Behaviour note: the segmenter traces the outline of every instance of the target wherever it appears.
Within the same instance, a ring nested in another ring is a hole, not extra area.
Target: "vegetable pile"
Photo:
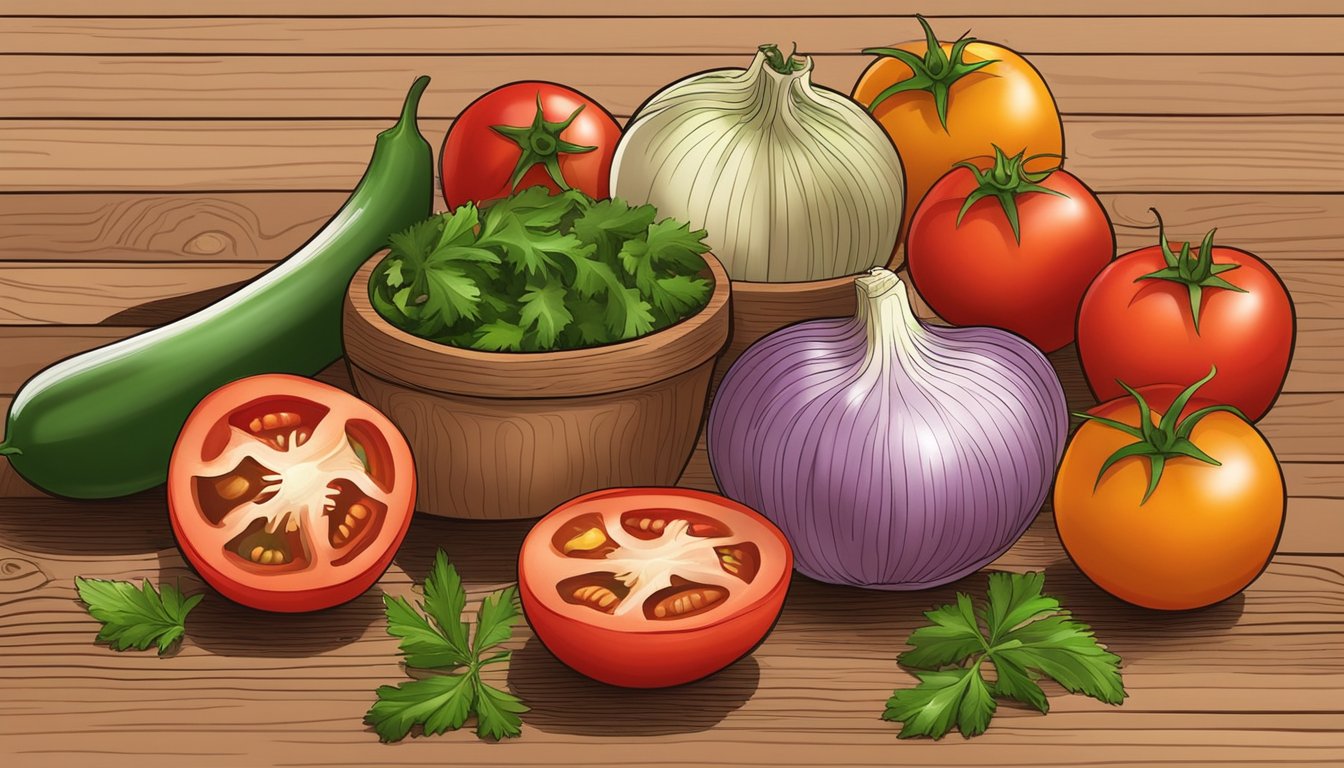
[[[430,218],[392,236],[389,254],[374,271],[369,287],[375,309],[396,327],[439,343],[490,351],[545,351],[598,345],[633,339],[674,324],[702,308],[711,293],[712,281],[699,276],[705,269],[705,231],[691,231],[687,223],[658,216],[653,205],[631,207],[618,199],[596,201],[577,191],[553,196],[543,187],[533,187],[479,209],[472,203]]]
[[[1009,48],[968,38],[941,42],[921,17],[924,39],[880,48],[849,96],[812,83],[812,60],[762,45],[749,67],[694,74],[653,94],[623,131],[598,103],[567,87],[533,81],[503,85],[472,103],[446,136],[439,159],[448,211],[431,214],[432,154],[415,126],[418,79],[395,126],[379,135],[367,175],[329,225],[293,256],[226,299],[176,323],[57,364],[33,377],[15,397],[1,451],[27,480],[52,493],[81,498],[119,497],[167,481],[170,521],[188,563],[222,596],[261,611],[313,611],[352,599],[376,584],[406,536],[419,491],[460,496],[504,465],[502,488],[585,488],[539,521],[520,547],[517,582],[485,598],[469,633],[462,580],[440,551],[418,604],[385,595],[388,628],[415,679],[379,689],[365,720],[384,742],[475,724],[482,739],[519,736],[526,705],[491,682],[520,617],[563,664],[610,685],[662,688],[711,676],[766,641],[784,606],[793,568],[820,582],[884,590],[920,590],[958,580],[995,561],[1034,523],[1050,490],[1058,539],[1079,570],[1109,595],[1154,610],[1197,610],[1244,590],[1270,562],[1284,521],[1285,482],[1272,448],[1255,426],[1280,394],[1293,352],[1295,317],[1290,294],[1268,264],[1207,234],[1199,246],[1169,242],[1159,216],[1156,244],[1118,257],[1106,207],[1065,165],[1059,110],[1039,72]],[[982,734],[1002,698],[1049,711],[1041,678],[1112,705],[1125,699],[1118,658],[1044,591],[1044,575],[992,573],[979,606],[966,594],[930,611],[899,660],[919,681],[890,698],[883,718],[904,723],[900,737]],[[787,284],[855,275],[856,315],[803,321],[766,336],[742,353],[705,409],[714,357],[727,343],[731,286],[715,255],[735,281],[771,281],[782,314],[805,294]],[[202,595],[81,577],[76,587],[112,649],[173,648]],[[411,375],[393,397],[365,401],[305,378],[360,345],[340,325],[352,312],[378,328],[392,366]],[[1065,392],[1051,363],[1069,360],[1074,340],[1094,398],[1069,440]],[[722,495],[663,486],[685,465],[706,409],[708,457]],[[933,323],[913,316],[911,287],[886,266],[903,232],[914,291],[941,316]],[[619,474],[646,460],[664,476],[642,483]],[[451,376],[475,383],[472,393],[430,391]],[[574,391],[573,381],[607,377],[606,392]]]

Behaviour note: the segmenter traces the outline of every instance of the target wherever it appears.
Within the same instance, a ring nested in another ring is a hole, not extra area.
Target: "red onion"
[[[1014,333],[987,327],[950,328],[925,325],[913,315],[904,284],[892,271],[878,268],[856,279],[859,301],[857,317],[802,322],[772,334],[748,349],[726,374],[710,412],[708,446],[714,476],[723,493],[767,515],[791,540],[799,572],[824,582],[894,590],[922,589],[957,580],[999,557],[1024,533],[1043,503],[1062,452],[1067,426],[1065,398],[1056,374],[1041,352]]]

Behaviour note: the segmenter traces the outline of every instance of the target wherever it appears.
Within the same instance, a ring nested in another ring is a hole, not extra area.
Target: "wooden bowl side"
[[[378,377],[428,391],[480,397],[529,399],[584,396],[639,388],[692,369],[718,356],[728,339],[730,282],[721,264],[711,255],[705,254],[706,265],[715,285],[706,308],[673,326],[631,341],[584,349],[533,353],[503,353],[461,349],[420,338],[388,324],[372,307],[368,293],[369,277],[383,253],[372,256],[352,278],[343,307],[343,330],[346,355],[352,363]]]
[[[513,519],[541,517],[560,503],[583,493],[616,486],[675,485],[693,453],[703,416],[712,360],[705,360],[701,365],[658,382],[618,392],[584,397],[540,399],[482,398],[422,391],[382,379],[351,363],[351,374],[359,394],[390,417],[406,436],[416,456],[419,511],[442,516],[473,519]]]

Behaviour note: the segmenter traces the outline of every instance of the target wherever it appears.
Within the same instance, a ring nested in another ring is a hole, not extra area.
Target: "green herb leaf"
[[[980,664],[976,663],[973,667],[939,671],[916,673],[921,682],[915,688],[896,691],[888,702],[882,719],[904,723],[899,738],[925,736],[940,739],[956,725],[967,738],[984,732],[996,708],[996,704],[979,670]]]
[[[472,347],[488,351],[518,351],[522,349],[523,338],[526,332],[522,326],[503,320],[498,320],[481,326],[476,333]]]
[[[370,283],[371,304],[382,317],[401,329],[436,342],[489,351],[536,351],[598,345],[634,338],[678,322],[706,305],[713,283],[703,278],[704,233],[672,219],[657,221],[653,206],[631,206],[617,199],[596,201],[573,189],[554,196],[544,187],[532,187],[478,209],[470,204],[436,216],[391,237],[391,252],[376,268]]]
[[[566,290],[552,279],[539,286],[530,286],[527,292],[522,295],[520,317],[524,328],[535,328],[539,346],[546,348],[551,347],[560,333],[572,322],[573,317],[565,305]]]
[[[957,594],[958,606],[945,605],[923,613],[933,624],[916,629],[907,641],[913,650],[902,653],[897,661],[903,665],[920,668],[937,668],[944,665],[960,662],[976,652],[985,650],[985,641],[975,621],[969,595]]]
[[[377,688],[376,700],[364,718],[384,741],[397,741],[407,736],[415,725],[422,725],[427,736],[462,727],[474,712],[479,737],[496,739],[517,736],[521,730],[520,714],[528,710],[519,699],[480,680],[482,667],[509,662],[509,650],[482,657],[511,638],[513,627],[522,616],[516,585],[496,591],[483,600],[478,611],[475,637],[469,640],[467,627],[462,617],[467,599],[458,574],[440,549],[424,586],[423,616],[404,598],[384,596],[389,634],[401,638],[400,650],[408,667],[461,670],[456,674],[446,674]]]
[[[364,722],[372,726],[384,742],[398,741],[406,737],[415,725],[422,724],[425,735],[434,735],[462,727],[470,715],[476,695],[476,678],[469,674],[439,676],[405,682],[397,686],[382,686],[377,689],[377,700],[365,716]]]
[[[521,720],[519,715],[528,711],[527,707],[516,697],[487,684],[479,683],[475,707],[477,715],[477,735],[482,738],[499,739],[519,736],[521,732]]]
[[[912,649],[899,657],[902,665],[928,670],[915,672],[921,683],[914,688],[894,692],[882,717],[904,723],[900,737],[925,736],[941,739],[954,725],[967,737],[984,732],[996,708],[994,696],[1016,699],[1047,713],[1050,705],[1036,680],[1043,675],[1054,679],[1070,692],[1081,693],[1111,704],[1120,704],[1126,696],[1118,668],[1120,659],[1097,643],[1090,628],[1072,619],[1055,598],[1043,594],[1044,575],[1040,573],[1015,574],[997,573],[989,575],[988,598],[978,612],[968,594],[958,593],[956,605],[944,605],[924,613],[933,625],[916,629],[908,639]],[[988,685],[980,673],[986,662],[995,666],[996,682]]]
[[[144,579],[140,588],[129,582],[76,577],[75,582],[80,597],[93,617],[103,624],[96,640],[108,643],[113,650],[122,651],[130,649],[144,650],[155,644],[161,656],[183,635],[186,616],[203,598],[203,594],[184,597],[175,585],[164,584],[158,592]]]

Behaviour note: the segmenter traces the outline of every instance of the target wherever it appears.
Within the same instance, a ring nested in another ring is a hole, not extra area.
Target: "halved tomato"
[[[313,611],[347,602],[369,589],[388,567],[409,526],[415,500],[415,476],[410,449],[398,429],[376,408],[341,390],[307,378],[268,373],[231,382],[204,398],[189,416],[172,453],[168,481],[168,502],[173,530],[184,556],[200,575],[223,596],[256,609],[283,612]]]
[[[777,619],[790,582],[793,555],[784,535],[762,516],[743,505],[712,493],[676,488],[631,488],[599,491],[566,502],[537,523],[525,539],[519,560],[519,584],[522,604],[530,625],[548,650],[572,669],[600,681],[625,687],[652,688],[687,683],[717,672],[750,652],[765,638]]]

